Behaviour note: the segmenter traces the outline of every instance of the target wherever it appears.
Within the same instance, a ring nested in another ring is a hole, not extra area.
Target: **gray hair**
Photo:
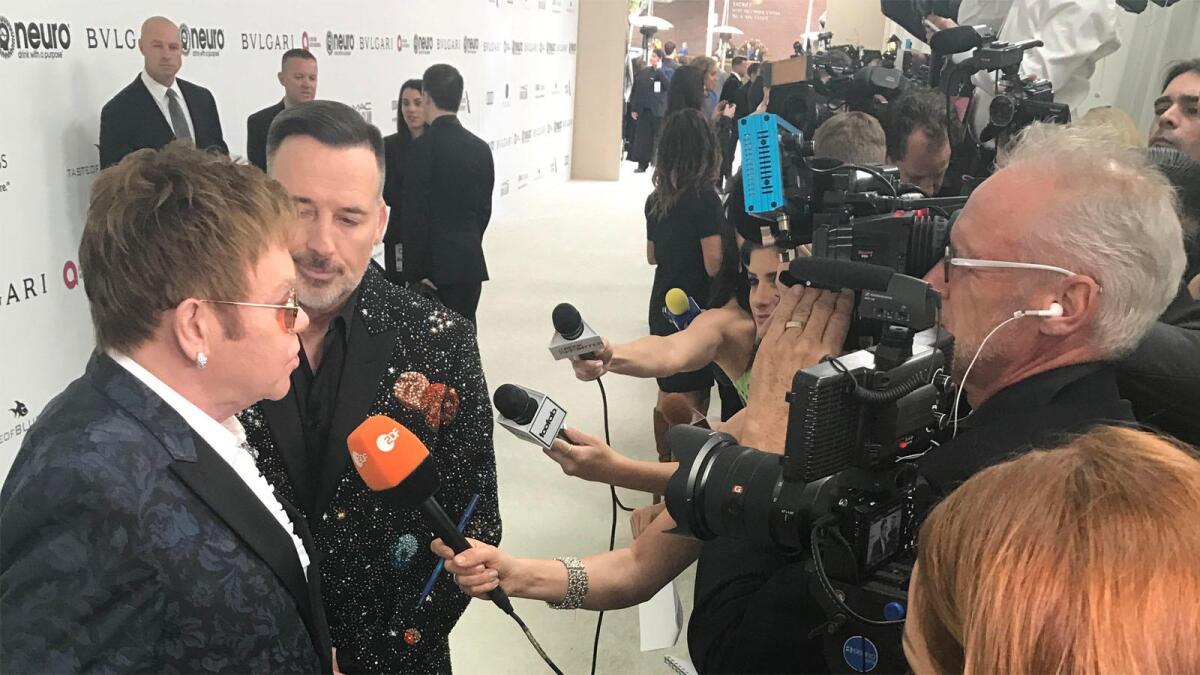
[[[1053,182],[1045,187],[1056,194],[1042,220],[1043,226],[1032,228],[1026,241],[1026,254],[1094,278],[1101,287],[1094,327],[1098,348],[1105,358],[1116,358],[1132,350],[1177,294],[1185,263],[1182,233],[1173,186],[1148,162],[1144,151],[1114,141],[1111,132],[1101,127],[1085,128],[1036,123],[1024,130],[1013,145],[1000,154],[996,167],[1049,172]]]
[[[308,136],[328,147],[339,148],[366,147],[372,150],[376,158],[380,175],[380,195],[382,193],[386,171],[385,149],[380,131],[349,106],[342,103],[328,100],[316,100],[295,105],[280,112],[272,121],[267,138],[267,157],[269,170],[272,158],[285,139],[294,136]]]

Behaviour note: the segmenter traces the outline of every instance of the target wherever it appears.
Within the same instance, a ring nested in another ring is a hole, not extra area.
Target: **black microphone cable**
[[[540,644],[536,639],[529,628],[514,610],[510,611],[504,610],[520,627],[530,643],[550,669],[557,675],[563,675],[563,671],[557,666],[544,650]]]
[[[626,512],[631,512],[635,510],[626,506],[620,501],[614,485],[609,484],[610,489],[612,509],[609,544],[608,549],[611,553],[615,548],[615,538],[617,522],[618,508]],[[603,419],[605,440],[606,445],[611,446],[609,412],[606,391],[600,376],[596,380],[599,388],[602,400]],[[595,675],[598,656],[598,647],[604,614],[602,609],[598,615],[593,644],[593,651],[591,665],[591,675]]]

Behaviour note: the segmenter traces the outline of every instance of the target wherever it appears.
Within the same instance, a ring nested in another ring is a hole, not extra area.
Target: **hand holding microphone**
[[[575,429],[566,428],[562,434],[554,440],[549,448],[544,448],[543,452],[560,466],[566,475],[580,478],[587,481],[611,484],[619,483],[619,466],[625,458],[597,437]]]
[[[368,418],[351,433],[347,440],[348,448],[352,461],[361,477],[370,489],[381,493],[398,508],[419,508],[434,534],[449,545],[457,554],[466,551],[471,547],[433,496],[439,488],[435,464],[421,440],[408,429],[386,416],[377,415]],[[513,615],[513,607],[503,590],[496,588],[489,595],[495,604],[508,614]]]
[[[465,551],[457,553],[441,539],[435,539],[430,546],[430,550],[445,561],[445,569],[453,575],[455,582],[464,593],[475,598],[486,599],[490,593],[512,583],[517,564],[516,560],[498,548],[472,539],[467,539],[470,547]],[[519,590],[512,588],[513,594],[520,597]]]
[[[582,357],[571,358],[570,362],[577,378],[582,381],[593,381],[608,373],[614,354],[614,349],[607,339],[602,338],[603,347],[592,355],[596,358],[586,360]]]

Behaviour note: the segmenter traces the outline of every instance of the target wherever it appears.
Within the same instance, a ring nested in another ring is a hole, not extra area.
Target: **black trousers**
[[[439,285],[436,293],[444,306],[455,311],[476,325],[476,312],[481,294],[482,282],[464,284]]]

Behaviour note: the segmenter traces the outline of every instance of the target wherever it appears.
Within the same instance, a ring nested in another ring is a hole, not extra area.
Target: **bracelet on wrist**
[[[588,592],[588,576],[585,568],[581,560],[575,557],[558,557],[554,558],[563,564],[567,571],[567,591],[562,600],[557,603],[547,603],[552,609],[571,610],[580,608]]]

